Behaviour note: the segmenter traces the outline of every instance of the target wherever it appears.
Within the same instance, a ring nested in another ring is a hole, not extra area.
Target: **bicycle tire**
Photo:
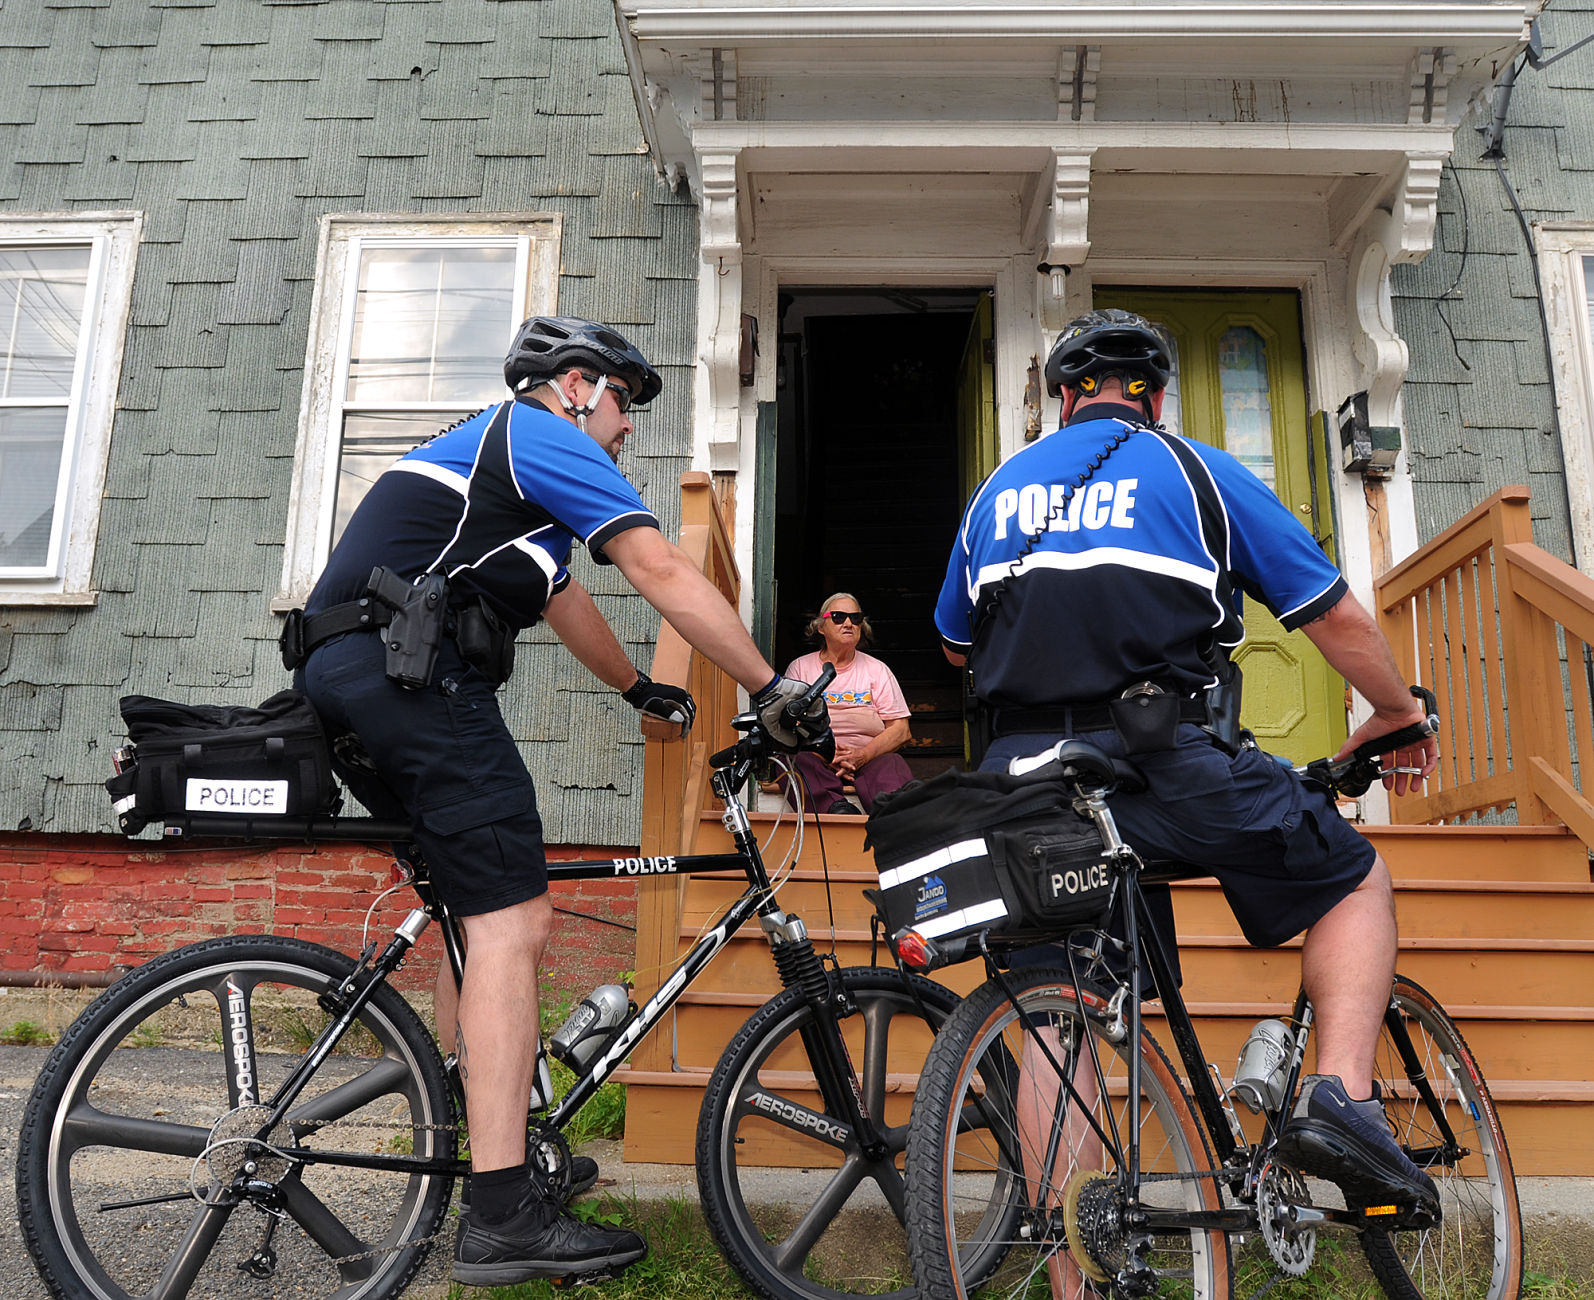
[[[23,1237],[50,1294],[70,1300],[125,1300],[134,1295],[186,1296],[310,1294],[342,1300],[385,1300],[400,1293],[419,1269],[448,1206],[453,1180],[447,1175],[395,1173],[262,1156],[257,1177],[273,1186],[280,1221],[254,1201],[206,1208],[190,1193],[227,1185],[226,1160],[247,1157],[232,1128],[214,1129],[229,1112],[233,1014],[247,1010],[256,1045],[255,1097],[269,1099],[327,1019],[314,996],[337,985],[353,968],[349,957],[294,939],[246,935],[207,940],[166,954],[122,977],[81,1014],[50,1053],[27,1104],[18,1145],[17,1194]],[[273,1138],[320,1152],[393,1150],[452,1159],[457,1145],[453,1107],[434,1042],[400,994],[383,984],[333,1055],[322,1062]],[[265,1271],[264,1246],[276,1253],[264,1277],[247,1272],[249,1261]],[[225,1122],[252,1133],[251,1113]]]
[[[1522,1227],[1513,1169],[1499,1117],[1480,1070],[1457,1027],[1433,996],[1409,979],[1397,976],[1392,1001],[1460,1146],[1470,1153],[1454,1164],[1427,1164],[1441,1194],[1442,1222],[1430,1230],[1398,1232],[1365,1231],[1361,1239],[1372,1272],[1390,1300],[1416,1300],[1443,1295],[1448,1300],[1517,1300],[1523,1285]],[[1430,1110],[1411,1085],[1386,1022],[1379,1039],[1373,1074],[1383,1091],[1385,1111],[1402,1146],[1422,1164],[1421,1152],[1436,1148],[1442,1140]]]
[[[908,1151],[909,1242],[915,1277],[924,1300],[966,1300],[978,1287],[982,1298],[1046,1295],[1049,1270],[1062,1268],[1068,1233],[1084,1233],[1100,1251],[1086,1260],[1101,1280],[1112,1276],[1101,1257],[1128,1243],[1113,1221],[1114,1186],[1087,1211],[1074,1196],[1079,1174],[1118,1172],[1114,1158],[1077,1160],[1083,1123],[1048,1125],[1067,1145],[1049,1162],[1033,1122],[1027,1136],[1018,1119],[1020,1090],[1038,1079],[1034,1067],[1020,1068],[1026,1042],[1020,1013],[993,979],[970,995],[941,1030],[925,1064],[911,1118]],[[1142,1075],[1142,1170],[1171,1177],[1141,1184],[1142,1204],[1220,1210],[1222,1195],[1213,1177],[1181,1177],[1213,1168],[1207,1141],[1176,1075],[1155,1041],[1143,1030],[1139,1050]],[[1087,1024],[1096,1044],[1111,1106],[1093,1105],[1107,1133],[1127,1136],[1127,1046],[1110,1043],[1098,1010],[1086,1015],[1065,971],[1026,967],[1006,973],[1019,1004],[1035,1024],[1057,1031],[1053,1042],[1079,1041],[1078,1025]],[[1228,1236],[1214,1228],[1157,1235],[1149,1257],[1162,1282],[1157,1294],[1227,1300],[1232,1277]],[[994,1210],[1001,1186],[1018,1164],[1022,1212],[1007,1222]],[[1006,1255],[994,1275],[984,1267],[997,1247]]]
[[[888,1261],[873,1277],[842,1276],[842,1256],[848,1246],[867,1239],[876,1260],[907,1262],[902,1223],[878,1188],[898,1178],[895,1165],[907,1142],[906,1122],[887,1129],[890,1171],[866,1157],[851,1134],[841,1148],[841,1168],[834,1168],[838,1147],[815,1134],[814,1123],[842,1123],[818,1105],[776,1117],[758,1107],[792,1101],[793,1084],[779,1074],[811,1068],[803,1033],[813,1022],[813,1010],[800,989],[792,988],[767,1001],[733,1037],[711,1075],[700,1112],[696,1145],[698,1181],[703,1212],[719,1247],[751,1289],[765,1300],[830,1300],[858,1294],[879,1294],[912,1300],[912,1285],[899,1285]],[[889,1054],[896,1017],[922,1015],[898,972],[885,968],[841,968],[840,982],[859,1007],[862,1043],[854,1030],[848,1047],[861,1067],[860,1088],[870,1115],[884,1115],[890,1073],[913,1072],[919,1061]],[[778,1130],[811,1148],[810,1165],[784,1176],[783,1199],[789,1199],[792,1178],[812,1180],[813,1198],[795,1227],[789,1227],[791,1210],[763,1190],[771,1176],[767,1169],[743,1166],[738,1153]],[[908,976],[933,1023],[943,1023],[959,1000],[949,989],[917,976]]]

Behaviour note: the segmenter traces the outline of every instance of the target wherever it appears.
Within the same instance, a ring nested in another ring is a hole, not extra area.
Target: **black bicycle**
[[[1336,1230],[1355,1237],[1380,1288],[1394,1300],[1515,1300],[1523,1277],[1521,1225],[1513,1170],[1499,1118],[1476,1061],[1453,1022],[1433,996],[1407,978],[1395,978],[1373,1067],[1397,1141],[1440,1187],[1442,1221],[1424,1226],[1399,1206],[1339,1207],[1334,1189],[1312,1184],[1274,1155],[1277,1137],[1293,1103],[1313,1020],[1311,1003],[1300,993],[1287,1022],[1263,1022],[1256,1035],[1272,1040],[1229,1094],[1204,1054],[1169,963],[1158,944],[1139,942],[1151,929],[1143,886],[1185,874],[1144,863],[1120,839],[1109,808],[1114,789],[1144,787],[1133,766],[1075,739],[1056,749],[1046,771],[1070,784],[1077,810],[1094,820],[1116,876],[1123,942],[1098,929],[1075,933],[1058,968],[1002,968],[993,944],[981,942],[990,978],[944,1024],[924,1066],[912,1113],[908,1151],[909,1240],[914,1272],[925,1300],[1088,1294],[1130,1298],[1162,1294],[1223,1300],[1236,1284],[1230,1240],[1260,1237],[1272,1262],[1253,1295],[1312,1268],[1319,1236]],[[1322,759],[1302,771],[1329,788],[1359,795],[1380,774],[1374,746],[1390,749],[1386,736],[1337,766]],[[1142,999],[1157,997],[1179,1057],[1172,1063],[1142,1023]],[[1249,1141],[1229,1096],[1248,1098],[1264,1119],[1261,1137]],[[1009,1247],[994,1276],[990,1270],[993,1242]]]
[[[19,1214],[28,1249],[51,1293],[74,1300],[296,1295],[374,1300],[401,1294],[436,1241],[453,1235],[447,1213],[455,1180],[469,1171],[460,1153],[463,1100],[423,1023],[387,981],[427,926],[436,921],[457,976],[464,958],[460,928],[419,868],[410,883],[421,898],[382,947],[369,942],[357,959],[307,941],[245,934],[187,945],[127,974],[84,1010],[47,1058],[26,1109],[16,1165]],[[703,1211],[729,1261],[765,1300],[836,1300],[854,1284],[826,1276],[827,1234],[849,1209],[868,1208],[872,1232],[900,1233],[907,1199],[899,1166],[907,1125],[886,1122],[886,1097],[893,1072],[912,1073],[957,999],[940,985],[887,968],[838,968],[818,953],[801,919],[782,910],[738,793],[774,749],[752,713],[733,720],[742,738],[710,759],[735,853],[549,863],[550,879],[740,871],[747,889],[696,941],[655,995],[627,1011],[560,1101],[531,1121],[533,1151],[550,1179],[568,1178],[569,1154],[560,1132],[742,926],[755,918],[768,938],[784,991],[755,1013],[726,1049],[707,1086],[696,1140]],[[408,826],[354,818],[246,819],[193,815],[177,821],[183,834],[382,842],[409,839]],[[813,1199],[794,1224],[763,1208],[741,1159],[774,1134],[799,1145]],[[819,1100],[797,1090],[811,1074]]]

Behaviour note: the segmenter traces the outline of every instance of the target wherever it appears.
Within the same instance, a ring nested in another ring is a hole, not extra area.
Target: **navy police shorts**
[[[1197,726],[1182,723],[1176,749],[1133,756],[1133,761],[1147,776],[1149,788],[1141,794],[1115,794],[1109,802],[1122,837],[1145,860],[1188,864],[1217,878],[1248,942],[1258,948],[1276,947],[1314,924],[1357,888],[1375,862],[1375,849],[1340,814],[1330,798],[1260,751],[1248,748],[1233,758],[1215,746]],[[1017,734],[995,739],[981,764],[984,770],[1005,770],[1009,759],[1042,751],[1064,737],[1060,734]],[[1117,733],[1110,730],[1080,735],[1113,756],[1124,755]]]
[[[402,688],[386,677],[383,637],[364,631],[347,633],[319,645],[299,672],[302,687],[322,720],[330,741],[350,731],[360,739],[376,771],[334,763],[350,790],[375,817],[409,820],[439,896],[461,917],[493,912],[544,894],[547,889],[545,849],[532,779],[501,714],[493,685],[463,662],[451,638],[443,643],[430,686],[415,691]]]

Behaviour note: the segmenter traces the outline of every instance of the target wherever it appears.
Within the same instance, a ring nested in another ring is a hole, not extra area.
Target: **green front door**
[[[1163,421],[1173,431],[1226,449],[1266,482],[1330,554],[1334,555],[1327,483],[1313,481],[1298,296],[1292,292],[1152,291],[1096,288],[1094,306],[1124,308],[1142,314],[1166,331],[1175,351],[1175,373],[1164,408]],[[1258,601],[1246,601],[1246,640],[1236,656],[1244,675],[1242,720],[1265,749],[1300,762],[1337,750],[1347,734],[1343,683],[1300,630],[1288,634]]]

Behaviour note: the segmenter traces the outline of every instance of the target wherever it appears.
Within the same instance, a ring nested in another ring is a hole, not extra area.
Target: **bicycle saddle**
[[[1010,775],[1045,780],[1065,779],[1086,790],[1115,789],[1131,793],[1143,791],[1148,783],[1140,769],[1127,760],[1113,757],[1092,743],[1070,736],[1039,754],[1012,759],[1008,769]]]

